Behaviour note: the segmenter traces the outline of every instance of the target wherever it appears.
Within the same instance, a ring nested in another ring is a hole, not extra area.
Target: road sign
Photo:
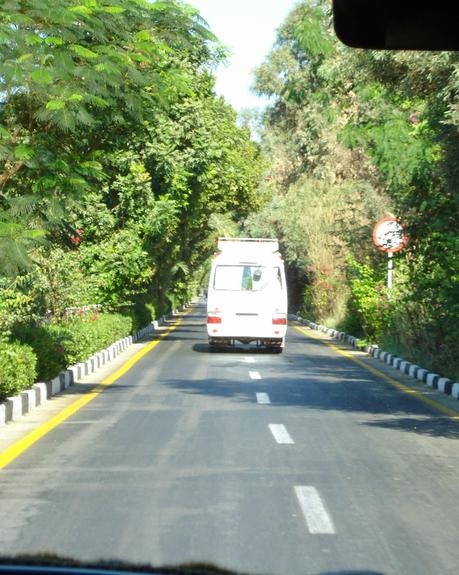
[[[408,238],[397,218],[393,217],[386,217],[378,222],[373,229],[373,243],[381,250],[388,253],[392,253],[400,251],[406,245]]]

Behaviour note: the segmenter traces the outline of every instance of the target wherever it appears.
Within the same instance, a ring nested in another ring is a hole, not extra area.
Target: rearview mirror
[[[434,0],[425,3],[418,0],[333,0],[333,16],[335,32],[340,40],[346,45],[356,48],[379,49],[436,50],[459,50],[459,3],[454,0]]]

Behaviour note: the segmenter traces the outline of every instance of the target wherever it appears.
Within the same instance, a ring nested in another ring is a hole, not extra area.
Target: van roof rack
[[[252,248],[261,249],[266,249],[266,252],[271,253],[278,251],[279,247],[278,239],[274,238],[236,238],[220,237],[218,240],[218,250],[223,251],[230,249],[243,249],[243,243],[248,250]]]

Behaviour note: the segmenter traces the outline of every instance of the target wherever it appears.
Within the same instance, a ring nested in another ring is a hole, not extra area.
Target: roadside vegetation
[[[65,366],[74,363],[186,301],[196,291],[202,264],[214,250],[216,237],[259,206],[258,185],[261,169],[259,147],[250,140],[249,130],[237,127],[235,111],[214,93],[213,69],[226,54],[196,11],[176,1],[149,2],[142,0],[4,0],[0,10],[0,399],[30,386],[35,380],[52,378]]]
[[[280,238],[289,269],[292,308],[308,318],[341,328],[452,378],[459,378],[459,243],[458,224],[459,132],[459,56],[455,53],[378,52],[348,49],[337,41],[332,29],[330,2],[321,0],[300,2],[279,29],[276,45],[256,73],[255,90],[271,97],[273,102],[262,118],[263,146],[271,166],[263,184],[273,198],[263,210],[247,219],[246,229],[254,235],[273,235]],[[377,251],[371,241],[372,227],[382,216],[398,216],[410,236],[408,247],[394,256],[394,287],[390,301],[386,289],[387,256]]]

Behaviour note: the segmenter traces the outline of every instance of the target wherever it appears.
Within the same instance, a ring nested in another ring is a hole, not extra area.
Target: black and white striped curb
[[[0,427],[11,421],[17,420],[45,402],[53,396],[63,391],[83,377],[91,374],[114,359],[134,343],[146,336],[153,334],[159,327],[165,323],[166,317],[162,317],[133,334],[115,342],[107,348],[94,354],[86,360],[68,368],[50,381],[43,383],[36,383],[29,389],[22,391],[19,395],[7,398],[4,402],[0,403]],[[172,311],[172,317],[180,311],[184,311],[188,306],[182,306],[177,310]]]
[[[353,336],[304,319],[296,315],[289,315],[289,319],[293,319],[311,328],[322,332],[332,337],[348,344],[363,351],[400,371],[411,378],[416,379],[425,383],[430,387],[437,389],[441,392],[451,396],[456,399],[459,399],[459,382],[455,382],[438,374],[433,373],[417,365],[404,360],[388,352],[382,350],[376,345],[371,345],[363,346],[358,344],[362,341]]]

